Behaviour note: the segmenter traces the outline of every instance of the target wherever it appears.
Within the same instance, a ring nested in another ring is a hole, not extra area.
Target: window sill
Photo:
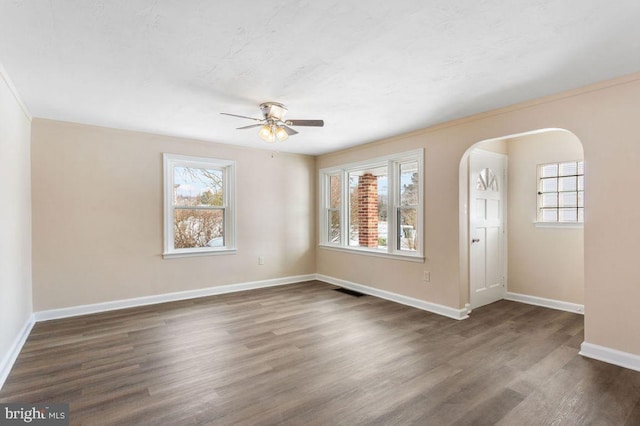
[[[388,258],[398,260],[406,261],[423,263],[425,259],[424,256],[417,254],[389,253],[359,248],[352,247],[348,248],[323,244],[319,244],[320,248],[329,250],[349,253],[369,256],[376,257]]]
[[[174,252],[167,252],[163,253],[163,259],[200,256],[217,255],[225,255],[236,254],[237,249],[220,249],[216,250],[206,250],[196,251]]]
[[[573,229],[583,229],[584,223],[557,222],[556,222],[534,222],[535,228],[552,228]]]

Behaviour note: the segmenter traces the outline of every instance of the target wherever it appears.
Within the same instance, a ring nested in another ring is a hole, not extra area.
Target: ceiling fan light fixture
[[[299,134],[292,126],[324,127],[324,121],[317,119],[313,120],[307,119],[295,119],[285,120],[284,117],[287,112],[287,108],[282,104],[275,102],[265,102],[259,105],[263,116],[262,119],[241,115],[223,112],[221,114],[239,118],[248,119],[254,121],[254,124],[246,126],[239,127],[240,130],[245,129],[260,127],[258,135],[261,139],[268,143],[281,142],[287,140],[289,136]]]
[[[260,138],[269,143],[275,142],[276,136],[272,129],[270,125],[264,124],[260,129],[258,134]]]
[[[289,136],[285,129],[284,128],[279,126],[280,127],[277,127],[275,134],[277,139],[280,141],[282,141],[286,140]]]

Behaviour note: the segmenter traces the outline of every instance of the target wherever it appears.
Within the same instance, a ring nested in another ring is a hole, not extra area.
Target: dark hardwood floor
[[[46,322],[36,324],[0,394],[0,402],[69,402],[71,424],[110,424],[117,425],[278,424],[301,425],[317,424],[522,425],[640,425],[640,373],[578,356],[583,337],[583,317],[578,315],[513,302],[503,301],[475,310],[469,320],[457,321],[369,296],[355,297],[331,290],[336,287],[316,281]]]

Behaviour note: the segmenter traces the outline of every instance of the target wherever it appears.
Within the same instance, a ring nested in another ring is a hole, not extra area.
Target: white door
[[[469,164],[469,219],[470,299],[471,308],[476,308],[503,299],[506,293],[505,282],[505,244],[504,221],[506,197],[506,156],[482,150],[475,150],[470,153]]]

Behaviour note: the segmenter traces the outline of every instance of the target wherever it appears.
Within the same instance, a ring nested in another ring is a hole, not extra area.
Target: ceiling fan
[[[259,107],[264,118],[260,119],[251,117],[227,113],[220,113],[225,115],[253,120],[258,123],[237,128],[238,129],[245,129],[261,127],[258,134],[261,138],[267,142],[284,141],[290,136],[299,133],[290,126],[305,126],[324,127],[324,120],[311,120],[283,119],[288,110],[284,105],[276,102],[263,102]]]

